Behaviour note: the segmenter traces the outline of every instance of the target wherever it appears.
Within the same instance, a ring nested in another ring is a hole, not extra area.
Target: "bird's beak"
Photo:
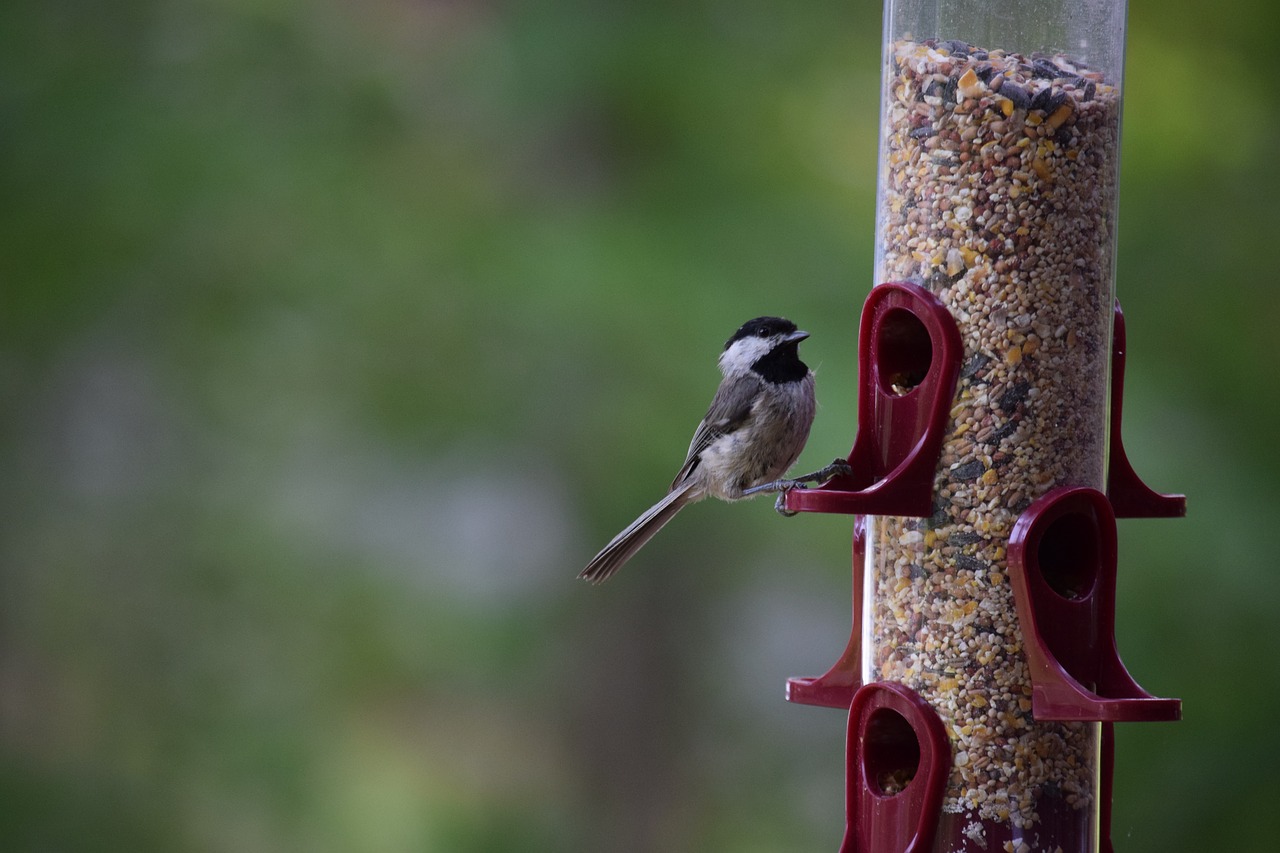
[[[786,343],[798,343],[808,338],[811,334],[806,331],[798,330],[791,333],[784,339]]]

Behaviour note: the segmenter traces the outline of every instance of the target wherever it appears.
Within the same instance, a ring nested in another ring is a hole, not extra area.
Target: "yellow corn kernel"
[[[1055,132],[1067,119],[1070,115],[1072,110],[1069,103],[1064,102],[1044,121],[1045,125]]]
[[[957,82],[957,92],[962,96],[968,98],[980,96],[985,88],[985,86],[977,76],[973,68],[969,68],[961,76]]]

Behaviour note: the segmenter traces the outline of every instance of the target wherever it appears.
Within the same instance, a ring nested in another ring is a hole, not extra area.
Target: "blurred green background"
[[[843,715],[782,701],[785,677],[820,673],[842,650],[849,626],[849,519],[775,516],[768,502],[700,505],[680,518],[610,585],[592,589],[573,578],[592,553],[664,489],[718,378],[712,363],[724,338],[747,316],[780,312],[808,328],[823,410],[800,467],[814,468],[847,451],[854,435],[855,319],[870,284],[881,5],[877,2],[336,0],[74,3],[9,0],[0,11],[0,849],[25,851],[835,851],[843,830]],[[1280,749],[1275,725],[1277,476],[1276,287],[1279,15],[1270,0],[1132,0],[1118,280],[1130,334],[1126,433],[1134,465],[1154,487],[1190,495],[1186,521],[1122,521],[1119,648],[1140,684],[1185,701],[1183,723],[1120,727],[1114,831],[1118,851],[1272,850]]]

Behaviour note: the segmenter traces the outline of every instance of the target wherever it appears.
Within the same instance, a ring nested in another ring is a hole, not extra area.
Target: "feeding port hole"
[[[1100,569],[1100,548],[1097,524],[1093,518],[1083,512],[1068,512],[1051,521],[1042,534],[1036,550],[1036,559],[1041,575],[1050,588],[1061,597],[1074,601],[1088,596],[1094,588]]]
[[[875,362],[880,386],[885,393],[901,396],[909,393],[922,383],[927,376],[933,360],[933,348],[929,331],[919,317],[909,310],[895,307],[889,310],[880,320],[876,329]]]
[[[920,744],[913,727],[900,713],[888,708],[880,708],[875,711],[867,722],[863,755],[865,773],[871,789],[883,795],[890,796],[902,792],[915,776],[920,764]]]

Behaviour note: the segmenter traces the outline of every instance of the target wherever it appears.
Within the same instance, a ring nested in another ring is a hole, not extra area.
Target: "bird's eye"
[[[759,337],[768,337],[771,333],[769,327],[761,327],[757,333]]]

